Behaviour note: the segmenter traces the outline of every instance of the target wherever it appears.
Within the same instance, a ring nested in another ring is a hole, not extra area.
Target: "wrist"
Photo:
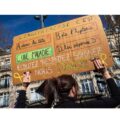
[[[107,79],[111,78],[111,76],[109,72],[107,71],[106,70],[103,74],[104,78]]]
[[[22,90],[25,90],[26,92],[27,88],[27,87],[22,86]]]

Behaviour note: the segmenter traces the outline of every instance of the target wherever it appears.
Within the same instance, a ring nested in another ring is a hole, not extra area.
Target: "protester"
[[[109,88],[111,97],[109,98],[103,98],[95,99],[83,102],[78,103],[76,102],[78,93],[78,85],[75,79],[70,75],[64,75],[60,76],[57,78],[50,80],[45,81],[42,91],[47,101],[47,104],[41,107],[46,108],[52,108],[50,107],[59,108],[113,108],[119,105],[120,103],[120,92],[118,87],[106,68],[99,59],[95,59],[93,62],[97,71],[101,73],[106,81],[107,84]],[[23,85],[23,89],[19,94],[19,96],[15,105],[15,108],[22,108],[26,107],[25,100],[26,102],[26,86]]]
[[[111,96],[110,98],[103,98],[95,99],[79,103],[76,103],[77,90],[77,86],[76,86],[75,82],[73,82],[71,81],[76,81],[71,77],[73,76],[67,75],[63,75],[57,78],[57,81],[56,88],[58,91],[58,96],[62,99],[53,107],[56,108],[113,108],[119,105],[120,103],[120,91],[115,82],[111,77],[111,76],[106,68],[99,59],[94,60],[93,62],[95,66],[97,71],[101,73],[106,81],[107,84],[109,88]]]
[[[22,88],[19,92],[19,95],[17,99],[15,104],[15,108],[25,108],[26,106],[26,102],[27,98],[26,95],[26,91],[30,83],[30,78],[31,80],[30,75],[31,72],[27,71],[28,72],[24,72],[23,75],[23,83]]]

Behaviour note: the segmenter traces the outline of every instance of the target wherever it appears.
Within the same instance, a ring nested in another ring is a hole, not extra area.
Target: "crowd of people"
[[[110,93],[110,97],[102,98],[102,97],[96,100],[97,99],[92,99],[88,101],[82,102],[77,102],[78,98],[78,88],[79,90],[78,84],[74,78],[70,75],[62,75],[56,78],[54,78],[50,80],[45,80],[43,84],[40,87],[42,93],[46,100],[46,103],[40,106],[40,108],[114,108],[120,104],[120,91],[116,84],[114,80],[105,66],[100,60],[101,59],[94,59],[93,62],[97,71],[101,73],[106,81]],[[15,108],[28,108],[27,104],[26,103],[26,91],[30,83],[29,78],[28,80],[24,77],[27,77],[27,72],[25,72],[24,75],[23,83],[23,87],[22,90],[19,91],[19,95],[15,104]]]

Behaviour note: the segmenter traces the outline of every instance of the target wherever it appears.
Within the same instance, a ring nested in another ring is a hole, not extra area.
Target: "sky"
[[[14,36],[29,32],[36,30],[41,28],[41,24],[40,21],[34,19],[34,16],[36,15],[0,15],[0,29],[3,29],[2,35],[1,34],[0,32],[0,36],[4,36],[4,37],[8,39],[5,41],[6,42],[0,41],[0,47],[5,48],[7,46],[11,46],[12,44],[13,38]],[[70,20],[76,18],[81,17],[81,15],[48,15],[44,22],[45,23],[45,27],[51,26],[56,24]],[[100,16],[100,17],[105,28],[107,28],[107,24],[104,18],[104,16]]]

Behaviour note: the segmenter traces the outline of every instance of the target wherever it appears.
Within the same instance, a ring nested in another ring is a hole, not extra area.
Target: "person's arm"
[[[101,73],[102,73],[102,74],[105,79],[110,91],[112,97],[115,96],[120,96],[120,91],[116,84],[114,80],[111,76],[109,72],[105,66],[106,65],[102,64],[103,63],[99,60],[101,59],[95,59],[93,62],[97,70]]]
[[[108,71],[107,70],[104,74],[104,78],[106,79],[106,82],[108,86],[112,97],[116,96],[120,96],[120,91],[115,82],[114,79],[113,79]]]
[[[24,88],[18,92],[18,96],[16,100],[16,102],[14,108],[25,108],[26,106],[26,90]]]
[[[26,106],[26,99],[27,101],[26,95],[26,91],[30,83],[30,79],[29,78],[31,77],[25,77],[27,76],[26,73],[26,71],[23,76],[24,76],[23,79],[23,83],[22,88],[19,92],[16,102],[14,108],[25,108]]]

